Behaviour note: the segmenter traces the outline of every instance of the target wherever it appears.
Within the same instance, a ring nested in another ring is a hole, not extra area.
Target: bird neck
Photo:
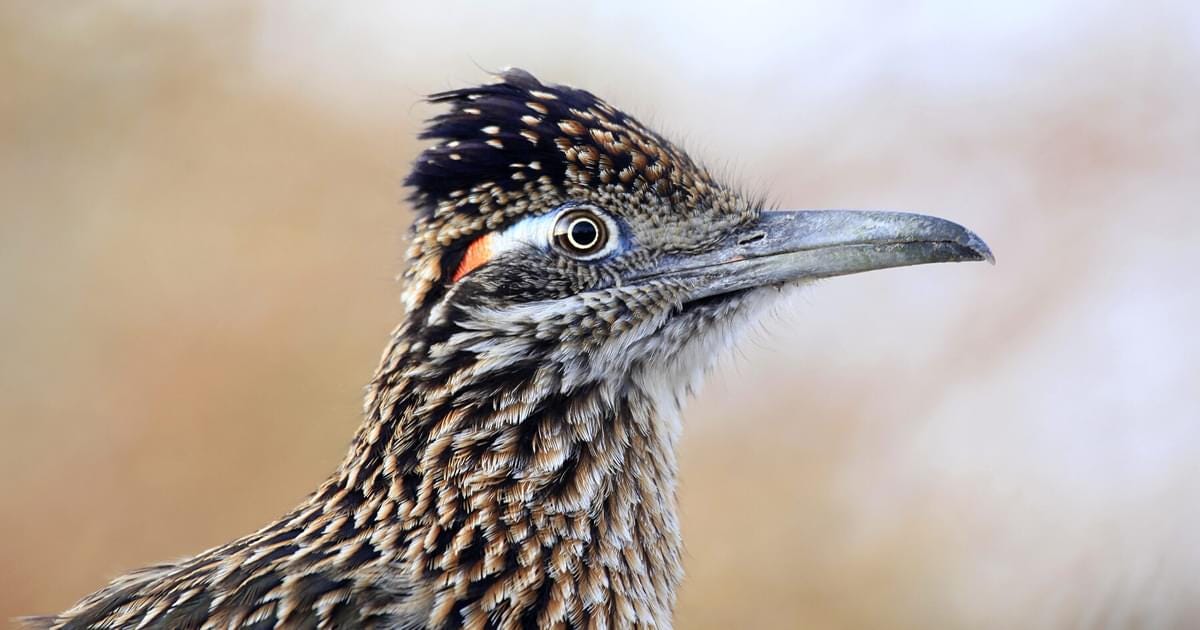
[[[437,344],[411,340],[400,330],[368,391],[365,420],[343,465],[317,497],[357,492],[374,508],[376,525],[396,531],[396,561],[416,584],[430,584],[431,618],[444,627],[471,625],[472,620],[509,618],[546,627],[581,619],[606,618],[609,627],[669,626],[675,591],[681,579],[681,541],[676,511],[676,443],[679,432],[677,395],[656,388],[647,368],[637,366],[614,378],[564,385],[553,364],[518,362],[490,371],[460,359],[450,360]]]

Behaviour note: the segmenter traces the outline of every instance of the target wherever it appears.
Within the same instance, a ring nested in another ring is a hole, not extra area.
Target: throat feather
[[[681,548],[675,501],[674,418],[663,424],[654,395],[634,383],[595,382],[565,392],[527,389],[531,375],[505,374],[509,387],[493,378],[486,385],[495,406],[469,394],[470,408],[432,402],[435,387],[391,411],[390,417],[372,415],[376,422],[394,423],[394,430],[367,432],[392,436],[386,459],[393,461],[390,495],[400,500],[398,509],[390,512],[405,533],[404,558],[415,582],[443,585],[431,594],[433,614],[447,627],[467,626],[471,619],[519,618],[547,626],[589,618],[606,619],[608,627],[669,626],[675,590],[681,578]],[[369,473],[357,473],[360,484]]]

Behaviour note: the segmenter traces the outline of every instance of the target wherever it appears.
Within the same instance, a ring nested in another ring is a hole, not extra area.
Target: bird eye
[[[571,256],[583,259],[595,259],[611,251],[612,232],[609,221],[590,209],[574,208],[561,213],[556,222],[553,233],[553,240],[558,247]]]

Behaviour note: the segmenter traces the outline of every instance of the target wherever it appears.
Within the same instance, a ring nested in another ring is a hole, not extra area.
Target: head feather
[[[695,164],[686,153],[632,117],[585,90],[543,83],[525,71],[513,69],[501,74],[497,83],[431,94],[430,102],[448,106],[450,110],[434,117],[420,137],[437,141],[418,156],[405,183],[412,189],[411,199],[419,212],[414,224],[405,301],[410,309],[443,292],[435,288],[454,275],[469,244],[483,233],[501,228],[522,215],[547,211],[571,200],[629,196],[651,198],[670,210],[681,211],[701,207],[711,198],[724,192],[707,171]]]

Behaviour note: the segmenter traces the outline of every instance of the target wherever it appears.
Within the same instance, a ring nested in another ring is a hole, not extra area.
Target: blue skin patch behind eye
[[[549,212],[540,215],[523,218],[495,236],[491,244],[491,255],[495,256],[520,246],[534,247],[543,251],[549,251],[553,248],[555,227],[562,214],[577,208],[589,210],[608,227],[610,242],[598,252],[578,259],[583,260],[597,260],[626,249],[628,243],[619,223],[609,215],[588,205],[576,203],[566,203]]]

